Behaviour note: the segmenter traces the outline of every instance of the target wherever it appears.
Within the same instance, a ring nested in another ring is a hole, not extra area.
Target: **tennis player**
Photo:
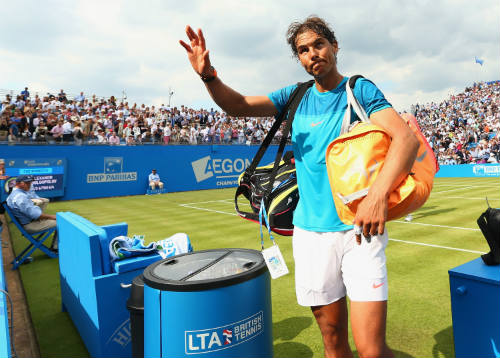
[[[334,33],[323,19],[312,16],[301,22],[293,22],[288,29],[287,39],[292,51],[308,74],[314,78],[315,84],[307,90],[297,110],[293,124],[292,144],[294,152],[300,199],[294,214],[293,248],[295,264],[295,283],[298,303],[311,308],[321,331],[326,357],[352,357],[352,352],[348,342],[348,315],[346,295],[350,298],[350,315],[353,337],[360,357],[393,357],[385,339],[388,291],[385,251],[388,239],[385,224],[387,216],[387,197],[410,171],[418,150],[418,141],[410,129],[375,85],[366,79],[359,79],[353,92],[369,116],[371,122],[385,129],[392,139],[384,166],[368,194],[359,206],[353,226],[346,225],[341,222],[335,209],[325,164],[325,154],[328,144],[339,136],[342,121],[347,105],[345,86],[348,79],[337,71],[339,47]],[[245,96],[223,83],[211,62],[202,29],[195,31],[187,25],[186,32],[189,42],[180,41],[194,70],[200,77],[214,101],[231,116],[276,116],[284,107],[296,83],[263,96]],[[361,240],[361,233],[372,240]],[[280,71],[280,63],[275,63],[276,71]]]

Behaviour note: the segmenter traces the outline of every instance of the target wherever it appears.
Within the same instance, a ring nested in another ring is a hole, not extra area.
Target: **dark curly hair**
[[[311,15],[303,22],[293,22],[289,27],[287,33],[287,41],[291,48],[294,56],[298,58],[298,53],[296,45],[296,40],[297,36],[305,32],[310,30],[323,37],[327,40],[332,44],[336,44],[337,42],[334,32],[330,28],[328,23],[324,20],[320,18],[315,15]]]

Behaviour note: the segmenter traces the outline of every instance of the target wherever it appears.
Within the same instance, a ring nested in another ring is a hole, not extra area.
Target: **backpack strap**
[[[283,131],[282,136],[278,150],[276,154],[274,165],[270,176],[268,185],[265,192],[266,196],[272,191],[274,182],[285,147],[288,139],[288,135],[291,131],[292,125],[296,111],[306,91],[310,87],[314,84],[314,80],[310,80],[310,81],[303,83],[298,84],[297,88],[297,92],[295,96],[292,100],[288,112],[288,118],[285,127]]]
[[[347,132],[351,122],[351,110],[354,110],[355,113],[361,121],[369,123],[370,121],[368,116],[366,112],[357,99],[354,95],[353,90],[355,86],[356,81],[360,78],[365,78],[361,75],[357,75],[350,77],[346,84],[347,104],[347,108],[343,120],[341,128],[340,134],[343,134]]]
[[[297,86],[291,94],[284,108],[275,120],[273,125],[264,139],[262,143],[248,168],[246,169],[242,179],[244,181],[249,179],[254,172],[267,149],[283,121],[287,117],[293,121],[294,114],[305,92],[314,82],[314,80],[306,82],[298,83]],[[282,139],[287,137],[289,133],[283,133]],[[291,109],[295,106],[292,114]],[[296,106],[294,101],[297,101]]]
[[[275,121],[262,143],[248,168],[244,172],[239,185],[236,191],[234,200],[236,212],[242,217],[252,221],[258,222],[258,215],[254,213],[241,211],[238,206],[238,197],[243,194],[246,198],[250,200],[251,194],[250,178],[253,174],[268,147],[284,119],[288,117],[288,120],[281,139],[280,144],[275,160],[271,177],[265,195],[271,190],[279,165],[288,137],[294,117],[296,111],[307,89],[313,85],[314,79],[307,82],[298,83],[296,88],[291,94],[284,108]]]

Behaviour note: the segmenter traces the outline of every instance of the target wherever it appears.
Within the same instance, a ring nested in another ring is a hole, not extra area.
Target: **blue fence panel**
[[[236,186],[239,175],[248,167],[258,148],[257,146],[235,145],[165,146],[15,146],[0,146],[0,158],[5,159],[7,171],[12,158],[24,158],[31,160],[39,158],[66,158],[66,173],[64,193],[59,199],[67,200],[145,194],[148,186],[148,176],[153,168],[157,170],[168,192],[186,191],[232,187]],[[261,160],[261,165],[273,162],[278,146],[272,145]]]
[[[444,165],[440,166],[440,169],[436,176],[437,177],[500,177],[500,164],[464,164],[460,165]]]

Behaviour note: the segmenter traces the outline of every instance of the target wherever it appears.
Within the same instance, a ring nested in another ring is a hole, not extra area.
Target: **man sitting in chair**
[[[42,206],[44,209],[48,201],[47,199],[41,198],[32,191],[30,191],[32,182],[35,178],[31,175],[21,175],[16,178],[16,183],[15,187],[7,198],[6,203],[16,218],[28,233],[36,233],[51,228],[56,227],[56,216],[43,213]],[[57,251],[57,242],[56,235],[55,233],[51,248],[53,251]]]
[[[160,178],[158,174],[157,173],[156,169],[152,169],[152,171],[149,175],[148,180],[149,178],[149,185],[152,190],[155,190],[157,186],[160,190],[163,189],[163,184],[160,180]]]

